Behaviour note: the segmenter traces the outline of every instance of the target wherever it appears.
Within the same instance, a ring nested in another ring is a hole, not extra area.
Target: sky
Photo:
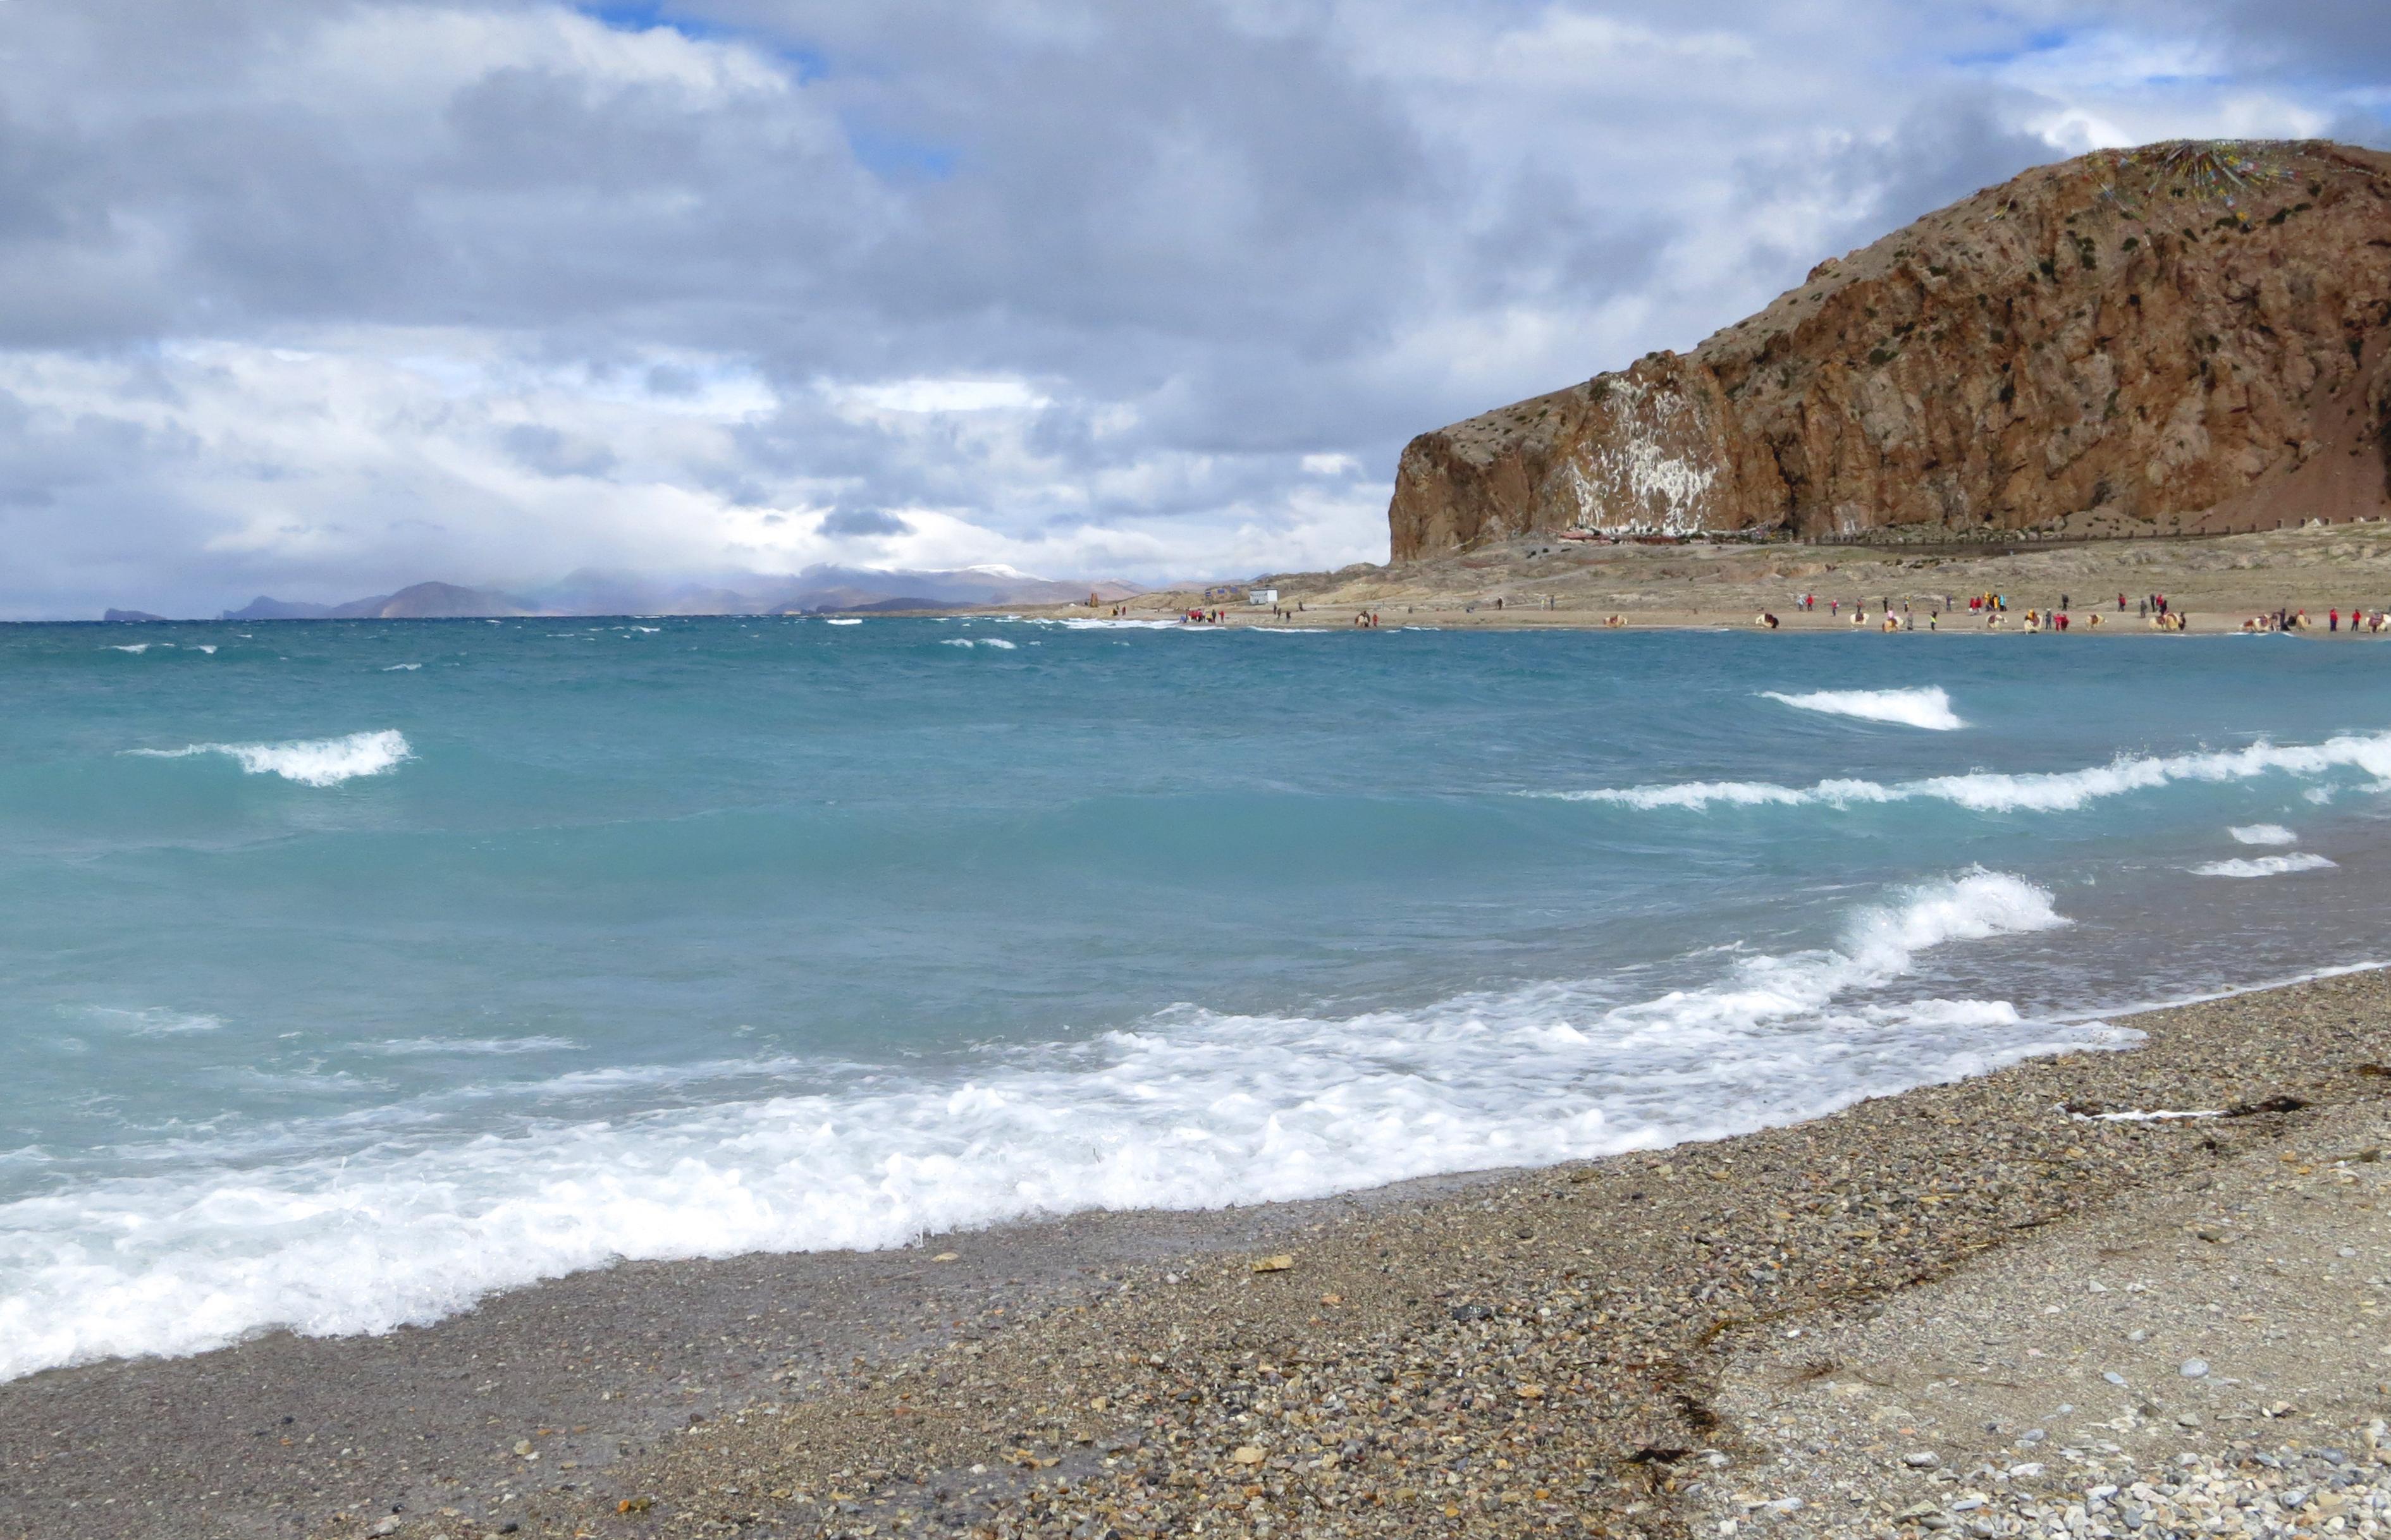
[[[578,570],[703,578],[835,564],[923,570],[1000,562],[1041,576],[1160,581],[1382,561],[1394,458],[1412,434],[1700,339],[1797,283],[1814,263],[2036,162],[2165,136],[2325,136],[2391,148],[2391,36],[2375,0],[639,0],[575,6],[513,0],[0,0],[0,619],[94,617],[104,605],[205,615],[254,596],[339,601],[429,579],[525,588]]]

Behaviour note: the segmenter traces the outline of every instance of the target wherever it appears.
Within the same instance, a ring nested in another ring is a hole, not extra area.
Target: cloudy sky
[[[2316,135],[2391,145],[2391,36],[2375,0],[2149,0],[1943,4],[1933,0],[719,0],[574,6],[513,0],[0,0],[0,617],[86,616],[107,603],[198,614],[251,597],[346,598],[426,578],[530,585],[580,568],[698,575],[841,563],[920,568],[1001,561],[1038,574],[1157,579],[1381,560],[1392,460],[1411,433],[1700,338],[1796,282],[1813,263],[2037,160],[2161,136]]]

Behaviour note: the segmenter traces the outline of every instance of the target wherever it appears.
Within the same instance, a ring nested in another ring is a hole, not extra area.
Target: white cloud
[[[824,388],[834,400],[880,412],[921,414],[1038,410],[1051,402],[1021,381],[1002,380],[917,379],[879,384],[829,384]]]
[[[0,83],[0,614],[87,613],[103,603],[206,611],[262,590],[337,598],[420,578],[528,582],[584,565],[705,571],[832,560],[937,567],[996,561],[1057,576],[1229,574],[1383,558],[1386,476],[1410,433],[1702,337],[1797,281],[1811,263],[2040,158],[2168,135],[2381,132],[2391,49],[2323,0],[1952,4],[1487,0],[1212,0],[1133,10],[1043,0],[967,8],[935,0],[682,0],[683,26],[620,26],[541,0],[254,2],[208,17],[159,0],[14,11]]]

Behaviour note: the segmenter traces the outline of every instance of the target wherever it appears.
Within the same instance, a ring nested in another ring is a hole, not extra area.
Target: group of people
[[[2022,615],[2023,630],[2066,632],[2079,623],[2071,595],[2061,595],[2054,608],[2028,607]],[[1970,617],[1982,620],[1987,629],[2002,629],[2011,610],[2008,595],[1989,591],[1967,597],[1965,602]],[[2151,594],[2139,602],[2139,614],[2155,629],[2180,631],[2187,628],[2187,619],[2164,594]],[[1917,629],[1920,611],[1907,599],[1897,606],[1889,595],[1878,599],[1876,628],[1887,632]],[[1939,620],[1958,605],[1957,599],[1932,599],[1923,613],[1926,630],[1939,630]],[[1870,624],[1869,603],[1863,597],[1852,600],[1849,623],[1857,628]],[[2082,614],[2080,623],[2090,629],[2104,624],[2098,601]],[[1752,623],[1766,629],[1778,629],[1783,622],[1774,614],[1765,610],[1755,616]],[[1795,598],[1795,609],[1814,613],[1818,596],[1805,593]],[[2285,614],[2274,618],[2286,626],[2307,624],[2304,611],[2295,620]],[[2130,600],[2122,591],[2115,596],[2116,611],[2123,615]],[[2391,611],[2374,616],[2374,628],[2391,626]],[[1840,599],[1829,598],[1829,616],[1840,616],[1844,609]],[[2360,611],[2354,606],[2347,618],[2353,631],[2360,624]],[[2329,613],[2328,627],[2337,630],[2341,614],[2337,610]],[[2244,628],[2259,627],[2265,617]]]
[[[1376,628],[1380,623],[1378,615],[1376,611],[1365,610],[1355,613],[1351,622],[1353,626],[1363,628]]]
[[[2312,629],[2312,622],[2306,609],[2279,608],[2275,612],[2246,618],[2239,628],[2244,633],[2286,633]],[[2368,611],[2362,606],[2353,605],[2346,616],[2349,633],[2378,634],[2391,624],[2391,612],[2379,610]],[[2342,631],[2345,616],[2338,607],[2329,608],[2326,628],[2330,634]]]

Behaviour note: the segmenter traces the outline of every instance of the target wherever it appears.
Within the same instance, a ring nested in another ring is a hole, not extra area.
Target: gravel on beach
[[[440,1499],[317,1507],[268,1523],[223,1502],[179,1529],[171,1493],[120,1527],[56,1502],[45,1483],[70,1462],[84,1494],[144,1479],[97,1425],[32,1459],[0,1443],[0,1534],[484,1536],[1324,1534],[2190,1534],[2181,1514],[2267,1489],[2276,1508],[2356,1523],[2373,1509],[2374,1457],[2360,1431],[2383,1406],[2377,1340],[2327,1355],[2362,1368],[2238,1423],[2238,1348],[2209,1348],[2170,1311],[2214,1320],[2204,1299],[2117,1291],[2149,1315],[2150,1354],[2194,1343],[2217,1365],[2203,1439],[2174,1419],[2196,1405],[2171,1385],[2162,1417],[2102,1406],[2166,1435],[2043,1431],[2085,1461],[2016,1452],[2017,1424],[1960,1438],[1951,1421],[1870,1423],[1880,1403],[1797,1402],[1841,1372],[1783,1356],[1830,1341],[1862,1373],[1926,1396],[1924,1368],[1871,1369],[1870,1329],[1929,1341],[1903,1313],[1981,1285],[1976,1310],[2033,1312],[2071,1247],[2163,1232],[2196,1258],[2235,1252],[2261,1222],[2338,1226],[2333,1269],[2281,1270],[2255,1328],[2301,1328],[2326,1290],[2365,1318],[2386,1257],[2379,1149],[2391,1120],[2391,977],[2372,971],[2136,1017],[2148,1041],[2126,1051],[2075,1053],[1860,1104],[1828,1118],[1731,1139],[1306,1204],[1173,1218],[1113,1214],[934,1238],[902,1254],[812,1260],[810,1274],[756,1273],[739,1262],[620,1269],[526,1290],[406,1339],[418,1357],[482,1323],[481,1351],[532,1362],[556,1322],[496,1330],[522,1301],[570,1297],[591,1320],[613,1289],[708,1309],[742,1367],[672,1430],[623,1437],[602,1340],[575,1402],[538,1423],[455,1396],[407,1409],[450,1445]],[[839,1307],[876,1312],[889,1343],[822,1362],[815,1290],[850,1275],[880,1280]],[[1175,1248],[1136,1256],[1101,1238],[1168,1233]],[[657,1372],[647,1344],[614,1367],[624,1385]],[[271,1338],[210,1355],[218,1368],[283,1349]],[[2246,1192],[2238,1209],[2203,1218],[2217,1191]],[[2214,1116],[2141,1120],[2106,1115],[2165,1110]],[[2106,1330],[2091,1310],[2049,1319]],[[206,1472],[219,1495],[243,1473]],[[2147,1522],[2128,1530],[2121,1493]],[[84,1386],[66,1370],[46,1394]]]
[[[2334,1123],[2383,1123],[2391,995],[2384,974],[2364,974],[2159,1013],[2139,1020],[2150,1040],[2132,1051],[2071,1055],[1861,1105],[1804,1125],[1555,1170],[1505,1174],[1475,1188],[1307,1227],[1252,1255],[1205,1256],[1137,1273],[1099,1300],[856,1374],[827,1393],[756,1404],[689,1430],[648,1463],[619,1469],[601,1500],[543,1504],[536,1521],[548,1533],[866,1534],[1683,1534],[1720,1532],[1710,1491],[1720,1469],[1767,1458],[1767,1441],[1720,1410],[1723,1374],[1738,1342],[1837,1319],[1863,1323],[1911,1290],[2040,1248],[2235,1165],[2290,1154],[2309,1171],[2379,1173]],[[2104,1113],[2207,1110],[2217,1117],[2136,1121]],[[2376,1183],[2353,1175],[2342,1200],[2373,1204]],[[2367,1208],[2378,1258],[2382,1212]]]

